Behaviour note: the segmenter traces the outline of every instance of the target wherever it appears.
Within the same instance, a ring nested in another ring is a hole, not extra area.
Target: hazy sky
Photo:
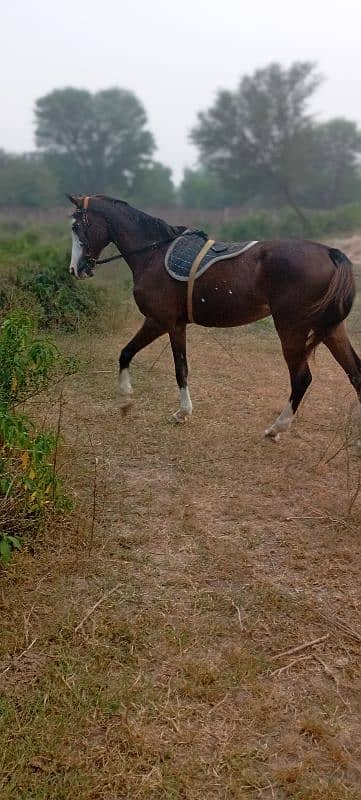
[[[196,112],[211,105],[218,87],[235,88],[241,76],[276,59],[286,66],[294,60],[316,60],[326,80],[315,96],[313,110],[323,119],[330,116],[345,115],[361,123],[361,0],[304,0],[296,4],[288,0],[216,0],[77,0],[9,0],[1,7],[0,104],[1,112],[0,147],[12,151],[33,149],[33,108],[35,99],[53,89],[70,85],[95,90],[116,85],[134,90],[145,106],[158,147],[157,157],[172,168],[178,180],[184,166],[195,164],[196,152],[187,139],[196,118]]]

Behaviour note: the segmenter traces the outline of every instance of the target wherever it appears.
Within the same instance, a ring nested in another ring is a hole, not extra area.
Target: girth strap
[[[197,270],[203,258],[216,241],[209,238],[205,243],[196,257],[194,261],[190,270],[187,285],[187,306],[188,320],[191,324],[194,322],[193,313],[193,291]]]

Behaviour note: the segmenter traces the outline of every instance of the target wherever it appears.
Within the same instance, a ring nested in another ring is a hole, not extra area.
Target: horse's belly
[[[251,296],[241,297],[231,289],[225,291],[219,291],[217,297],[209,296],[209,292],[202,292],[193,305],[194,321],[198,324],[205,326],[216,327],[229,327],[242,325],[250,323],[268,316],[270,313],[269,305],[262,298]],[[217,292],[215,287],[214,293],[216,296]]]

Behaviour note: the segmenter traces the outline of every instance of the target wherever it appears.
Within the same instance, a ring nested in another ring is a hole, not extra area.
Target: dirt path
[[[0,757],[0,796],[7,799],[112,800],[203,800],[265,798],[304,800],[361,799],[361,731],[360,504],[357,498],[351,518],[346,515],[361,469],[360,456],[353,450],[337,452],[346,429],[346,411],[353,399],[345,378],[325,351],[317,354],[314,384],[292,431],[277,446],[262,438],[263,430],[281,408],[288,394],[287,372],[271,329],[261,327],[213,333],[194,328],[190,336],[191,388],[196,414],[189,425],[175,428],[166,421],[178,403],[169,349],[154,363],[165,344],[162,340],[140,355],[132,370],[136,397],[133,413],[123,420],[117,404],[114,365],[119,347],[116,337],[93,337],[80,344],[89,369],[71,379],[65,388],[63,468],[78,497],[78,512],[59,530],[49,531],[46,541],[35,544],[35,556],[23,553],[0,580],[1,615],[4,629],[0,645],[0,723],[4,745]],[[293,653],[280,654],[316,639],[323,641]]]

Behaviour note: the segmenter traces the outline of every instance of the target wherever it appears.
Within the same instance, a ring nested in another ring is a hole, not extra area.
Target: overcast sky
[[[32,150],[34,146],[33,106],[35,100],[55,88],[73,86],[95,90],[116,85],[133,90],[145,106],[158,147],[157,157],[172,168],[178,180],[185,165],[193,166],[197,153],[188,140],[189,131],[195,121],[197,111],[208,107],[213,101],[218,88],[235,88],[241,76],[276,60],[287,66],[294,60],[315,60],[326,79],[314,99],[313,108],[321,120],[331,116],[344,115],[361,123],[361,0],[303,0],[297,4],[284,0],[177,0],[57,0],[8,0],[2,7],[1,17],[0,78],[0,102],[1,114],[0,147],[10,151]]]

